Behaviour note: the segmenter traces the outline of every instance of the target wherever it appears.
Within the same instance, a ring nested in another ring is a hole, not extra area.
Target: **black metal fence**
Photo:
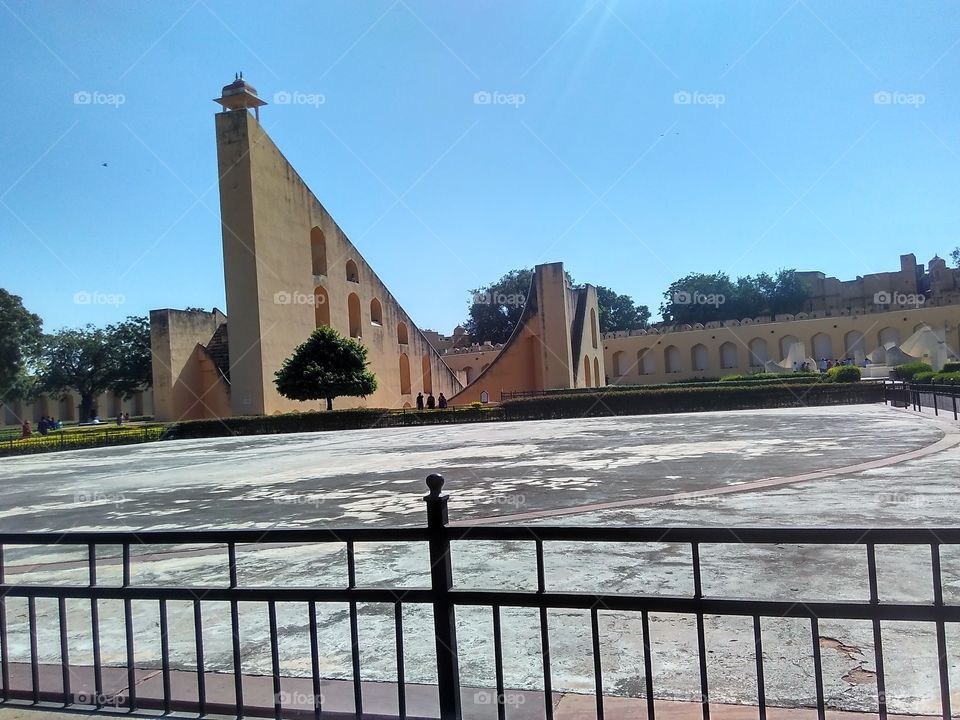
[[[824,620],[862,620],[872,622],[879,720],[888,716],[881,622],[900,621],[927,623],[935,628],[942,717],[951,718],[949,674],[945,624],[960,622],[960,606],[944,603],[940,547],[960,543],[960,529],[799,529],[501,526],[451,526],[441,475],[427,477],[426,527],[280,530],[34,533],[0,533],[0,675],[3,701],[55,702],[69,707],[103,706],[243,716],[304,717],[283,705],[276,603],[299,603],[309,618],[312,686],[317,699],[308,715],[318,720],[337,715],[323,708],[316,611],[318,603],[346,603],[349,609],[354,705],[357,718],[364,715],[357,603],[386,603],[394,606],[398,716],[408,718],[405,687],[403,605],[422,604],[432,607],[441,719],[456,720],[462,717],[455,610],[466,605],[491,608],[498,719],[506,718],[501,612],[505,607],[538,609],[543,671],[544,714],[553,720],[551,654],[550,609],[578,609],[590,612],[597,717],[605,716],[598,611],[640,613],[642,629],[647,720],[656,720],[649,622],[650,613],[677,613],[695,617],[702,718],[709,720],[711,712],[704,616],[736,616],[752,620],[759,718],[767,718],[762,629],[766,618],[798,618],[808,621],[818,717],[823,720],[826,711],[819,625]],[[844,546],[862,549],[868,583],[861,601],[816,601],[740,599],[705,595],[701,573],[701,553],[710,546],[738,544]],[[669,543],[689,547],[693,582],[692,593],[678,596],[582,592],[547,588],[544,546],[558,542],[599,543]],[[275,545],[284,544],[338,543],[346,546],[347,583],[345,587],[251,587],[238,583],[237,545]],[[451,541],[516,541],[532,543],[536,559],[536,590],[462,590],[454,586]],[[216,543],[225,546],[229,582],[223,585],[179,587],[148,586],[136,582],[131,570],[131,546]],[[356,543],[423,543],[429,547],[430,586],[418,588],[366,587],[357,585],[355,549]],[[244,702],[238,603],[267,603],[274,704],[270,707]],[[928,547],[931,560],[933,602],[881,602],[877,570],[877,545]],[[30,569],[16,583],[4,561],[12,547],[24,545],[79,545],[88,548],[85,584],[30,584]],[[209,701],[204,660],[204,609],[209,602],[229,603],[232,634],[233,702]],[[136,639],[131,602],[157,602],[159,611],[162,693],[139,697],[135,661]],[[167,602],[192,602],[196,655],[196,693],[189,698],[172,690]],[[105,700],[98,602],[106,599],[123,602],[126,695]],[[66,601],[90,601],[94,694],[81,694],[71,687]],[[39,669],[37,599],[50,598],[58,603],[61,670],[59,688],[41,688]],[[12,630],[30,634],[29,675],[21,673],[22,685],[12,683],[8,641]],[[116,585],[98,581],[98,547],[119,545],[122,577]],[[13,628],[7,608],[12,598],[26,598],[28,610],[20,628]]]
[[[958,412],[960,408],[960,386],[949,384],[921,384],[904,381],[883,381],[884,402],[897,407],[910,408],[916,411],[922,411],[924,407],[932,408],[936,417],[942,413],[956,420],[960,419]]]
[[[36,432],[30,437],[14,436],[0,441],[0,456],[19,455],[143,443],[163,439],[165,428],[160,426],[148,427],[119,427],[80,431],[52,431],[46,435]]]

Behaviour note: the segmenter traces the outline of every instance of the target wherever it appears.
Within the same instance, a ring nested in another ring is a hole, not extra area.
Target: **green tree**
[[[334,398],[344,396],[366,397],[377,389],[377,381],[373,373],[367,370],[367,348],[352,339],[345,338],[332,328],[321,326],[314,331],[306,342],[298,346],[275,374],[275,383],[280,394],[288,398],[301,401],[327,399],[327,410],[332,410]]]
[[[0,400],[17,398],[29,394],[29,384],[28,367],[39,352],[42,335],[42,322],[40,317],[26,310],[22,303],[22,298],[0,288]]]
[[[956,247],[953,251],[950,252],[950,257],[956,267],[960,268],[960,247]]]
[[[665,322],[681,324],[703,323],[721,320],[800,312],[806,309],[810,297],[808,289],[793,269],[782,269],[772,276],[767,273],[738,277],[734,283],[726,273],[719,272],[712,274],[693,273],[673,282],[664,293],[664,302],[659,306]]]
[[[534,271],[530,269],[517,269],[509,272],[495,282],[485,287],[472,289],[468,320],[463,324],[466,330],[476,342],[504,343],[509,339],[522,316]]]
[[[37,388],[53,394],[74,390],[80,395],[80,419],[87,419],[96,413],[95,398],[107,390],[126,397],[150,385],[152,376],[148,320],[144,317],[129,317],[126,321],[99,329],[91,325],[78,329],[64,329],[44,337]]]
[[[599,314],[599,327],[601,333],[639,329],[647,327],[650,316],[649,308],[644,305],[637,305],[629,295],[619,294],[604,286],[596,286]]]

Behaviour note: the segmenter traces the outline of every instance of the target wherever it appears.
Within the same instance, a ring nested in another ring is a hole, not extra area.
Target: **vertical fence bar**
[[[446,529],[448,518],[448,496],[441,493],[445,480],[440,474],[432,474],[425,479],[430,493],[424,498],[427,506],[427,525],[430,536],[429,543],[436,655],[437,659],[439,702],[441,720],[461,720],[461,707],[455,611],[449,593],[453,586],[453,577],[450,544]]]
[[[322,695],[319,661],[318,627],[316,609],[316,603],[312,601],[308,603],[310,640],[311,652],[311,669],[313,693],[313,707],[315,720],[320,720],[320,716],[322,709]]]
[[[944,621],[939,618],[936,622],[936,632],[939,666],[939,671],[942,717],[946,720],[951,720],[951,705],[949,675]],[[938,608],[943,608],[943,600],[941,566],[940,547],[939,543],[931,543],[931,554],[934,594],[934,605]]]
[[[97,598],[91,598],[91,618],[92,650],[94,666],[95,705],[98,709],[102,707],[103,695],[103,686],[99,627],[99,607]],[[96,545],[91,542],[88,546],[88,572],[89,586],[93,589],[97,584],[97,570]]]
[[[202,717],[206,714],[206,699],[205,676],[203,644],[202,617],[202,611],[200,598],[193,600],[194,608],[194,625],[197,671],[198,697],[198,715]]]
[[[357,601],[351,600],[349,604],[349,611],[353,684],[355,714],[359,717],[363,715],[362,689],[360,655],[358,629]],[[355,589],[356,583],[355,548],[352,540],[346,542],[348,574],[348,589]]]
[[[548,614],[545,606],[539,608],[540,621],[541,646],[543,662],[544,697],[546,720],[553,720],[552,689],[552,677],[550,657],[550,646],[548,626]],[[537,538],[535,542],[537,570],[538,593],[542,594],[546,592],[545,581],[545,569],[543,541]]]
[[[40,699],[39,690],[38,640],[37,635],[36,602],[36,597],[32,595],[28,597],[28,615],[30,658],[31,686],[33,702],[38,703]]]
[[[703,720],[710,720],[709,690],[707,668],[707,661],[705,643],[704,620],[702,611],[697,611],[696,616],[699,666],[701,693],[701,706]],[[691,544],[692,554],[694,589],[694,598],[699,601],[702,597],[702,588],[699,543],[695,542]]]
[[[823,684],[820,641],[818,621],[814,616],[811,620],[811,630],[815,684],[817,703],[818,720],[825,720],[825,702]]]
[[[171,711],[171,697],[170,676],[169,653],[168,620],[166,599],[162,598],[159,601],[160,631],[161,639],[161,664],[164,712],[168,715]]]
[[[129,706],[131,710],[137,710],[136,679],[134,643],[134,632],[132,612],[132,602],[130,598],[124,598],[123,602],[124,612],[124,617],[127,675],[127,683]],[[127,588],[131,583],[131,569],[130,546],[127,542],[122,547],[122,587]]]
[[[939,415],[939,397],[937,391],[937,387],[934,382],[931,386],[931,390],[933,398],[933,404],[936,417]]]
[[[239,609],[237,600],[231,600],[230,605],[232,641],[232,653],[236,712],[238,720],[244,716],[243,679],[239,619]],[[236,589],[238,585],[236,547],[235,543],[228,543],[228,553],[229,585],[230,589]]]
[[[956,387],[951,387],[951,393],[953,416],[955,421],[958,420],[957,395]]]
[[[759,720],[766,720],[767,715],[766,711],[765,684],[763,658],[761,616],[753,616],[753,628],[755,648],[755,656],[757,679]]]
[[[58,599],[58,620],[60,639],[61,672],[62,677],[63,703],[66,706],[71,703],[71,687],[70,670],[69,649],[67,629],[67,623],[66,600],[63,596]]]
[[[403,617],[401,602],[397,601],[394,606],[395,631],[396,639],[397,673],[398,713],[401,719],[406,717],[405,671],[404,658]]]
[[[0,675],[2,675],[3,694],[2,696],[4,701],[8,701],[10,697],[9,657],[8,648],[7,622],[6,611],[6,594],[0,595],[0,654],[2,654],[2,658],[0,658]],[[6,584],[5,569],[5,546],[0,545],[0,584]]]
[[[598,610],[595,605],[591,610],[591,627],[594,665],[596,696],[597,720],[604,720],[603,692],[602,669],[599,638]]]
[[[885,677],[883,659],[881,624],[878,617],[874,617],[872,621],[875,656],[876,678],[878,698],[878,710],[879,720],[887,720],[887,708],[885,688]],[[875,611],[879,603],[875,547],[875,543],[867,543],[867,555],[869,590],[870,596],[869,600]]]
[[[648,720],[655,720],[655,712],[654,691],[652,673],[652,652],[649,625],[649,614],[647,610],[641,610],[641,617],[643,641],[644,660],[645,690]]]
[[[282,695],[281,688],[277,621],[275,601],[271,600],[268,604],[271,658],[272,679],[274,702],[274,714],[275,720],[280,720],[282,713]]]
[[[505,720],[505,695],[503,665],[502,643],[501,620],[500,606],[495,604],[492,608],[496,683],[496,691],[497,713],[498,720]]]

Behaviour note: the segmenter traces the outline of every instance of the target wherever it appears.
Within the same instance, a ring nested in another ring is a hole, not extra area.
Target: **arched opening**
[[[314,295],[315,317],[315,323],[316,327],[326,326],[330,327],[330,316],[329,295],[324,287],[320,286],[315,289]]]
[[[637,360],[641,375],[650,375],[655,374],[656,370],[655,357],[651,349],[648,348],[637,352]]]
[[[591,378],[591,370],[590,365],[589,358],[585,355],[583,359],[584,377],[584,387],[592,387]]]
[[[788,359],[791,349],[796,345],[801,344],[797,337],[791,335],[787,335],[780,339],[780,357],[781,361]],[[800,352],[802,355],[802,347]]]
[[[624,364],[624,351],[616,351],[613,355],[612,359],[614,375],[616,377],[621,377],[626,374]]]
[[[596,387],[600,387],[605,385],[605,380],[601,374],[599,365],[599,361],[597,357],[594,357],[593,363],[594,367],[594,383]]]
[[[884,347],[889,343],[893,343],[899,345],[900,341],[900,333],[896,328],[886,327],[879,332],[878,337],[880,347]]]
[[[319,227],[313,227],[310,234],[312,265],[312,271],[314,275],[327,275],[327,263],[325,235]]]
[[[765,339],[761,338],[755,338],[750,341],[748,346],[750,355],[750,366],[756,368],[765,366],[769,359],[767,343]]]
[[[401,353],[399,357],[400,385],[400,391],[402,395],[411,394],[411,389],[410,368],[409,359],[406,353]]]
[[[463,370],[467,384],[472,383],[476,376],[473,366],[466,366]]]
[[[733,369],[739,367],[738,347],[732,342],[725,342],[720,346],[721,368],[726,369]]]
[[[834,357],[831,337],[825,333],[817,333],[812,337],[813,358],[818,361],[823,359],[832,360]]]
[[[406,323],[401,321],[397,325],[397,342],[404,345],[408,344],[408,332]]]
[[[592,340],[592,345],[594,349],[598,349],[598,334],[599,330],[598,326],[596,313],[595,309],[591,308],[590,315],[590,321]]]
[[[59,402],[59,411],[57,419],[66,422],[71,422],[76,420],[75,414],[77,409],[72,395],[68,394],[62,397]],[[142,407],[139,412],[135,414],[141,415],[143,414]]]
[[[702,344],[695,344],[691,350],[691,366],[694,371],[700,371],[707,370],[709,366],[709,355],[706,346]]]
[[[382,325],[382,307],[380,302],[376,297],[370,301],[370,309],[371,323],[375,325]]]
[[[422,358],[422,383],[424,392],[428,394],[432,394],[432,369],[429,355],[424,355]]]
[[[681,370],[681,357],[679,349],[676,347],[671,345],[664,349],[664,365],[666,373],[679,373]]]
[[[845,357],[852,359],[858,364],[862,362],[865,356],[864,345],[864,337],[860,331],[855,330],[848,332],[845,336]]]
[[[350,338],[361,338],[361,313],[359,296],[355,293],[351,293],[348,297],[349,333]]]
[[[357,265],[353,260],[347,260],[345,268],[345,274],[347,281],[359,283],[359,277]]]

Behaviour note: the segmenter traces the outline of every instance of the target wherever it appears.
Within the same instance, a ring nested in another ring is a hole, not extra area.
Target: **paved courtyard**
[[[854,526],[956,526],[960,499],[959,427],[879,405],[455,426],[185,441],[8,459],[0,463],[0,517],[7,532],[29,530],[315,527],[422,524],[424,477],[432,471],[446,475],[453,521],[591,525]],[[848,548],[744,547],[702,549],[705,594],[810,600],[865,598],[866,566],[859,552]],[[547,545],[547,585],[566,589],[688,594],[692,587],[688,546]],[[888,622],[883,626],[888,699],[891,712],[939,712],[933,628]],[[868,623],[821,622],[821,648],[828,705],[842,709],[876,710],[872,634]],[[808,623],[772,618],[763,629],[768,703],[787,706],[810,705],[815,699]],[[240,584],[345,584],[344,549],[296,546],[240,551]],[[706,618],[712,699],[721,702],[757,702],[750,620]],[[694,620],[661,613],[650,618],[657,696],[676,699],[699,697]],[[532,545],[457,543],[454,561],[458,586],[528,588],[536,582]],[[644,692],[640,617],[601,611],[600,625],[606,693],[637,696]],[[223,552],[151,547],[134,561],[135,582],[149,584],[226,582]],[[585,692],[593,689],[588,615],[566,610],[551,615],[554,687]],[[538,626],[534,614],[520,609],[504,611],[506,685],[529,690],[541,682]],[[358,547],[359,584],[425,585],[428,565],[422,548],[395,546]],[[929,554],[881,547],[878,556],[882,599],[931,599]],[[461,675],[465,684],[488,687],[494,682],[490,610],[460,609]],[[84,582],[84,548],[10,548],[7,559],[12,577],[29,569],[31,581]],[[360,626],[364,680],[394,679],[392,607],[364,606]],[[433,682],[431,622],[427,608],[406,609],[407,677],[412,682]],[[350,678],[346,608],[330,607],[320,618],[324,678]],[[306,612],[294,605],[279,607],[283,674],[309,674]],[[240,614],[245,672],[270,673],[265,607],[250,605]],[[208,669],[231,668],[229,614],[213,609],[205,614]],[[135,603],[138,664],[158,665],[157,609],[151,603]],[[171,604],[171,648],[177,668],[193,663],[190,607]],[[71,602],[68,621],[72,660],[81,664],[90,652],[88,605]],[[41,661],[59,662],[56,604],[39,601]],[[120,611],[104,602],[101,617],[105,661],[123,662],[123,623],[103,621]],[[960,554],[944,549],[945,597],[960,603]],[[960,635],[949,630],[952,688],[960,688],[960,668],[954,658]],[[11,659],[27,658],[28,640],[24,633],[11,635]],[[11,627],[25,620],[25,604],[9,601]],[[103,564],[102,579],[117,569]]]

